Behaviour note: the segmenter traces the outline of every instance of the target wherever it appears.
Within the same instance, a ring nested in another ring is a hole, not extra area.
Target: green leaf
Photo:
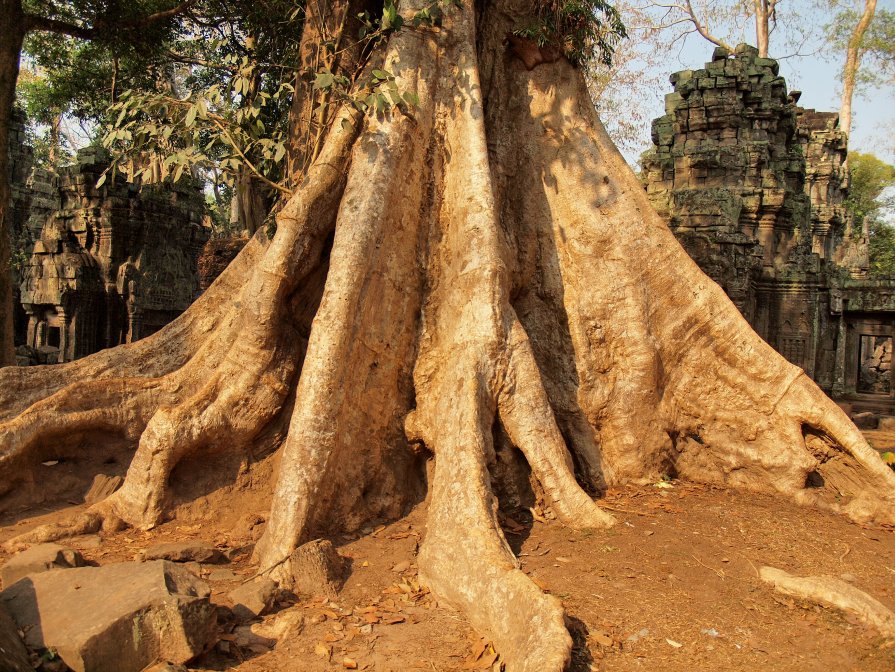
[[[281,161],[284,156],[286,152],[285,147],[282,143],[278,143],[273,160],[277,162]]]
[[[99,178],[96,183],[96,188],[99,188],[106,182],[107,174],[105,171]]]
[[[375,78],[381,80],[387,80],[392,76],[388,72],[381,70],[377,69],[373,69],[372,73]]]
[[[317,74],[314,84],[314,89],[326,89],[331,87],[335,79],[333,74],[329,72],[323,72]]]
[[[194,125],[197,113],[197,109],[196,106],[191,106],[187,112],[185,119],[185,124],[187,127],[191,127]]]

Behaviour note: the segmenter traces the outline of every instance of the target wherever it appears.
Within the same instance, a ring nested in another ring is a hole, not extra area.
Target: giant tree
[[[510,670],[560,672],[569,658],[571,642],[559,599],[545,594],[521,571],[498,523],[496,496],[528,472],[536,495],[562,526],[605,529],[614,522],[592,497],[609,485],[668,476],[774,493],[866,521],[894,521],[895,477],[837,405],[753,332],[721,289],[698,269],[654,210],[595,114],[571,44],[603,39],[591,20],[612,11],[596,0],[580,15],[559,15],[521,0],[491,0],[443,8],[443,22],[412,22],[431,6],[408,0],[389,19],[403,17],[404,29],[394,31],[357,64],[393,76],[398,93],[411,93],[412,105],[379,106],[375,95],[365,113],[357,97],[331,98],[335,109],[296,189],[278,212],[274,229],[264,226],[205,294],[182,316],[149,338],[59,366],[0,369],[0,473],[7,492],[49,451],[100,451],[111,435],[130,441],[134,451],[124,484],[115,494],[63,525],[39,529],[23,539],[47,539],[108,525],[156,526],[171,509],[171,470],[194,455],[278,446],[277,472],[267,527],[254,552],[258,572],[288,584],[288,557],[296,546],[317,535],[360,529],[369,519],[397,517],[427,489],[428,525],[418,558],[422,582],[493,640]],[[540,46],[517,35],[538,20],[558,29]]]

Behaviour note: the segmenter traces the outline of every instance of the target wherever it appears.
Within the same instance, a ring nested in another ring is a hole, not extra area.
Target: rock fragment
[[[178,565],[165,561],[126,563],[52,571],[28,576],[0,593],[0,604],[7,609],[18,627],[25,633],[25,644],[32,649],[52,648],[66,664],[76,672],[138,672],[160,660],[178,664],[186,662],[210,646],[216,640],[216,620],[207,585]]]
[[[286,572],[278,575],[282,587],[291,589],[300,594],[334,597],[341,587],[344,579],[344,561],[338,554],[330,541],[322,539],[318,539],[306,543],[296,549],[286,562]]]
[[[187,542],[176,542],[161,544],[151,547],[144,552],[143,557],[147,561],[158,560],[166,560],[183,563],[190,562],[196,562],[208,564],[218,564],[227,562],[225,555],[215,547],[202,541],[191,541]]]
[[[265,577],[258,577],[248,582],[228,593],[233,605],[233,612],[241,622],[251,620],[269,611],[274,605],[277,594],[277,587],[274,581]]]
[[[104,474],[97,474],[94,478],[91,486],[85,496],[85,502],[89,507],[105,499],[115,492],[123,483],[123,477],[119,476],[112,476]]]
[[[84,559],[78,551],[52,543],[45,543],[36,545],[15,555],[6,562],[0,570],[0,578],[5,589],[26,576],[56,569],[80,567],[85,564]]]
[[[0,672],[32,672],[32,668],[26,648],[18,633],[16,624],[4,609],[0,606]]]

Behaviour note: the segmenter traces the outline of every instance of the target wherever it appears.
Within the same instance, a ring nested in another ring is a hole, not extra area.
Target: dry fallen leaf
[[[350,658],[343,658],[342,664],[345,669],[357,669],[358,665],[356,661]]]
[[[323,659],[329,660],[331,656],[331,648],[322,642],[318,642],[315,646],[314,650],[314,654]]]
[[[675,648],[680,648],[684,645],[674,640],[666,638],[666,642],[670,645]]]

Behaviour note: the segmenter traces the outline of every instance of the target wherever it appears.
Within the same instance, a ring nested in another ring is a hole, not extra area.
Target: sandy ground
[[[602,503],[618,517],[618,526],[606,532],[578,533],[520,512],[506,521],[505,530],[526,574],[565,602],[575,646],[571,671],[604,670],[895,670],[895,646],[840,612],[779,596],[757,578],[757,568],[767,564],[799,575],[826,574],[843,578],[895,609],[895,535],[894,530],[857,525],[838,515],[802,508],[771,496],[673,482],[610,491]],[[474,634],[460,615],[441,604],[416,583],[415,552],[424,529],[425,503],[404,519],[368,530],[361,537],[334,539],[340,553],[350,560],[350,573],[340,594],[332,599],[310,596],[282,599],[277,610],[255,627],[260,632],[289,631],[277,641],[271,636],[246,644],[225,621],[219,645],[189,666],[195,670],[237,670],[241,672],[312,672],[343,669],[448,671],[501,668],[489,643]],[[212,587],[212,600],[227,606],[227,593],[251,576],[250,547],[231,530],[208,534],[214,525],[169,522],[148,533],[127,531],[113,535],[75,538],[69,543],[97,564],[130,560],[144,548],[172,540],[201,539],[231,550],[231,564],[196,568]],[[0,523],[0,542],[39,523],[74,514],[80,507],[70,506],[52,511],[27,511]]]

